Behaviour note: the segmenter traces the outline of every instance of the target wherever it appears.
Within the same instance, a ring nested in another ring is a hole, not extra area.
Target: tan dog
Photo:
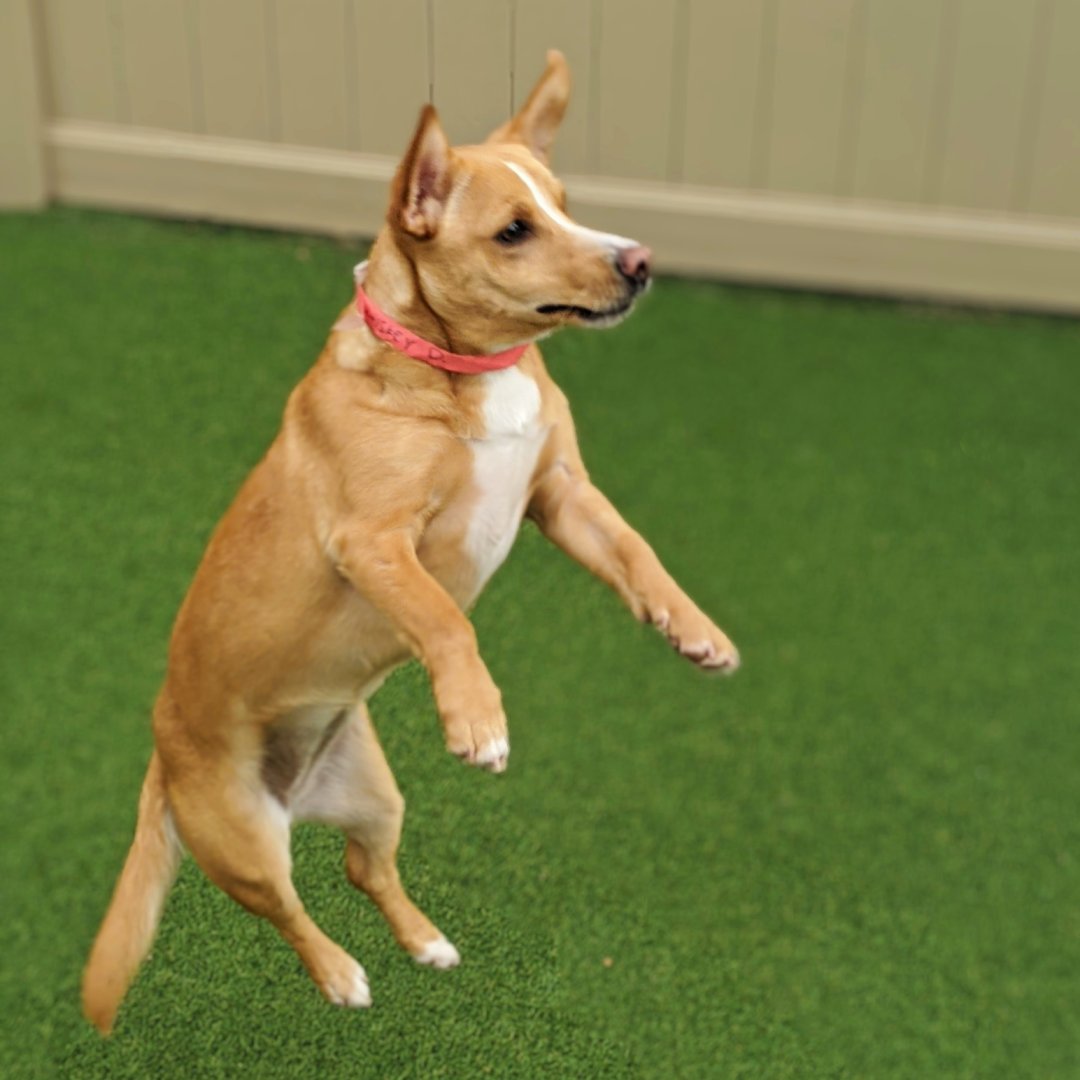
[[[519,113],[483,145],[450,149],[433,108],[427,107],[395,179],[387,221],[372,250],[363,290],[389,323],[430,343],[431,354],[483,361],[513,345],[528,345],[514,365],[480,374],[457,374],[401,353],[350,307],[318,360],[290,397],[279,434],[216,530],[174,626],[166,678],[154,710],[155,749],[143,787],[135,838],[84,974],[83,1003],[88,1018],[105,1033],[152,939],[184,844],[213,881],[250,911],[269,920],[294,948],[327,1000],[352,1007],[371,1003],[365,971],[309,919],[290,879],[290,823],[300,820],[326,821],[345,832],[347,877],[378,904],[399,943],[419,962],[445,968],[458,963],[458,952],[404,893],[395,864],[404,806],[364,705],[393,668],[415,655],[429,674],[448,749],[466,761],[501,773],[510,747],[500,695],[479,653],[467,610],[509,550],[524,513],[553,541],[616,590],[636,617],[656,625],[682,654],[704,668],[733,672],[739,659],[731,642],[676,585],[652,552],[587,478],[565,398],[548,376],[534,341],[564,324],[610,325],[624,316],[649,280],[649,252],[632,241],[582,228],[566,216],[563,190],[545,163],[569,96],[569,73],[561,54],[551,52],[546,71]]]

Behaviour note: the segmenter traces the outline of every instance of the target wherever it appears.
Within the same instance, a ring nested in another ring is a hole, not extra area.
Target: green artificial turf
[[[376,1005],[364,1013],[325,1005],[287,947],[185,863],[154,949],[107,1042],[79,1018],[79,973],[129,842],[170,624],[211,528],[274,433],[287,392],[312,361],[349,288],[360,245],[66,210],[0,219],[3,476],[0,1074],[5,1077],[650,1077],[1069,1078],[1080,1072],[1080,324],[1063,320],[965,313],[662,280],[630,322],[610,333],[567,332],[544,345],[550,369],[570,396],[592,476],[743,650],[744,670],[731,682],[703,677],[623,612],[615,598],[528,527],[474,613],[482,651],[505,696],[515,753],[503,778],[467,770],[444,751],[424,673],[407,667],[376,696],[373,712],[409,806],[401,863],[408,887],[463,952],[463,966],[447,973],[416,968],[395,946],[373,907],[344,881],[338,836],[310,826],[295,832],[296,880],[314,918],[367,966]]]

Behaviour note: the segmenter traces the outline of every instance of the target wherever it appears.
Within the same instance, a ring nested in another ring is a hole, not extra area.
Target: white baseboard
[[[640,239],[654,248],[661,271],[713,276],[725,279],[1073,313],[1080,313],[1080,221],[924,208],[588,177],[568,177],[567,186],[575,214],[587,224]],[[395,161],[388,157],[184,134],[83,121],[53,121],[44,131],[52,194],[61,201],[255,225],[353,235],[374,235],[382,220]]]

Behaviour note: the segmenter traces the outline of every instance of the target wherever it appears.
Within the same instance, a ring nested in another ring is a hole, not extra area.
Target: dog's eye
[[[502,245],[509,246],[518,244],[530,235],[531,230],[527,222],[521,219],[516,219],[495,236],[495,240]]]

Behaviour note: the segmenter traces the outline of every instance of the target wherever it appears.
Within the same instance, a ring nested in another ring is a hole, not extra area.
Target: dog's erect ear
[[[491,134],[486,141],[490,143],[507,142],[523,143],[534,155],[546,164],[557,131],[567,108],[571,86],[569,67],[562,53],[554,49],[547,52],[547,67],[522,107],[514,117]]]
[[[395,176],[391,202],[391,216],[404,231],[419,238],[428,238],[435,234],[451,189],[450,148],[434,107],[428,103],[422,110],[414,136]]]

